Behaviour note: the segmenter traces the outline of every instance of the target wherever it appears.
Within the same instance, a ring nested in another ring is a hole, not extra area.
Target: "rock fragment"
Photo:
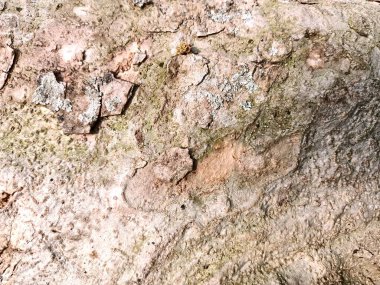
[[[74,133],[77,134],[87,134],[91,132],[91,129],[100,116],[101,102],[102,95],[100,91],[100,86],[102,82],[100,78],[95,78],[86,83],[83,87],[82,94],[78,94],[75,99],[73,110],[73,112],[65,116],[63,120],[64,121],[63,126],[64,132],[68,134]]]
[[[85,134],[90,133],[92,127],[97,121],[101,117],[121,114],[134,88],[134,84],[123,80],[117,79],[110,73],[102,77],[98,77],[85,82],[73,80],[67,86],[66,83],[58,82],[53,72],[49,72],[39,77],[38,86],[32,98],[32,103],[43,105],[55,112],[60,112],[58,118],[63,124],[63,129],[66,134]],[[68,91],[68,95],[71,100],[66,99],[66,88]]]
[[[145,5],[150,4],[153,2],[150,0],[133,0],[133,4],[138,7],[141,8],[143,8]]]
[[[138,83],[138,79],[139,75],[138,66],[143,63],[146,58],[147,58],[147,54],[145,50],[140,50],[140,49],[137,43],[132,43],[127,49],[116,54],[109,65],[109,69],[116,77],[126,81],[134,83]]]
[[[102,95],[96,82],[93,83],[95,84],[91,84],[85,88],[85,94],[88,102],[88,106],[86,110],[86,111],[79,115],[79,120],[84,124],[93,125],[91,124],[95,123],[99,116],[101,105],[101,101]]]
[[[33,95],[32,100],[33,103],[43,105],[55,112],[62,110],[68,112],[72,111],[72,106],[70,100],[65,99],[65,91],[66,87],[65,83],[58,82],[54,73],[52,72],[48,72],[40,77],[38,81],[39,85]]]
[[[14,63],[15,53],[14,55],[14,50],[9,46],[7,45],[3,45],[5,46],[0,46],[0,88],[1,90],[4,86],[8,77],[10,71]]]
[[[139,52],[135,54],[132,61],[133,65],[140,65],[147,57],[147,55],[145,51],[143,52]]]
[[[134,84],[129,82],[113,78],[113,75],[110,79],[110,81],[104,84],[100,87],[100,91],[102,95],[101,118],[102,117],[121,114],[132,92]]]

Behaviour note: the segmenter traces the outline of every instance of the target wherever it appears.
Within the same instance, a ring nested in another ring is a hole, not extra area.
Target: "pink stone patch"
[[[102,96],[101,117],[121,114],[132,92],[134,84],[129,82],[117,79],[115,79],[110,82],[101,86],[100,89]]]

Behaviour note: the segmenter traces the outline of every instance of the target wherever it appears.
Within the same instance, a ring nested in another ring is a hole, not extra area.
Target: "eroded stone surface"
[[[122,112],[127,102],[131,95],[134,86],[132,83],[112,78],[110,78],[109,82],[105,82],[100,88],[100,92],[102,93],[102,97],[101,116],[120,115]]]
[[[79,96],[75,98],[75,104],[73,108],[73,112],[66,114],[63,118],[63,127],[65,133],[90,133],[92,126],[97,122],[100,115],[102,100],[102,94],[100,91],[100,85],[103,84],[102,80],[98,78],[88,80],[79,92]]]
[[[54,112],[63,111],[58,117],[63,123],[64,132],[68,134],[73,133],[90,133],[93,125],[97,122],[100,117],[104,117],[112,115],[117,115],[121,114],[133,90],[134,84],[114,78],[112,74],[107,74],[101,78],[90,79],[82,86],[74,86],[80,90],[73,90],[77,96],[72,96],[73,104],[69,99],[65,99],[66,95],[66,85],[62,82],[57,82],[54,72],[50,72],[41,76],[39,80],[37,89],[33,95],[32,102],[36,104],[45,105]]]
[[[46,106],[50,109],[55,112],[62,110],[67,112],[71,112],[72,106],[70,100],[65,98],[65,90],[66,88],[64,83],[57,81],[56,77],[52,71],[41,76],[38,80],[38,86],[32,98],[33,103],[42,105]]]
[[[162,155],[155,164],[153,168],[154,175],[159,179],[166,182],[170,182],[177,183],[187,174],[192,170],[193,166],[193,162],[189,154],[189,150],[187,149],[176,148],[172,148]]]
[[[193,170],[193,161],[189,154],[189,150],[176,147],[168,150],[160,156],[157,160],[140,170],[128,181],[126,181],[126,186],[123,194],[126,201],[129,206],[135,209],[150,211],[164,211],[170,204],[178,193],[175,193],[181,188],[177,184],[190,172]],[[151,203],[155,201],[158,203]]]
[[[14,51],[12,48],[5,44],[1,42],[0,43],[0,88],[1,90],[4,86],[8,77],[9,73],[13,65],[15,56]]]
[[[195,284],[379,284],[379,169],[379,57],[380,5],[375,1],[245,1],[241,0],[227,1],[157,1],[140,9],[131,1],[90,0],[82,1],[25,1],[7,0],[6,9],[0,12],[0,32],[8,38],[5,45],[17,51],[17,61],[0,94],[0,284],[7,284]],[[65,97],[72,103],[72,111],[53,112],[32,102],[37,80],[51,71],[56,75],[47,86],[65,86]],[[132,83],[140,85],[129,98],[127,112],[99,119],[105,107],[103,99],[127,95]],[[176,56],[176,48],[182,42],[192,45],[191,53]]]

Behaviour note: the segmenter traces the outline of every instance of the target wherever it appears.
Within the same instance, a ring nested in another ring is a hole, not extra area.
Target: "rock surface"
[[[49,72],[49,73],[42,75],[39,80],[39,85],[33,95],[32,100],[33,103],[48,106],[48,108],[55,112],[62,110],[70,112],[72,108],[70,100],[65,99],[65,90],[66,88],[64,83],[57,82],[56,77],[53,72]]]
[[[10,71],[13,65],[15,54],[14,56],[14,51],[11,47],[6,44],[2,42],[0,42],[0,88],[1,90],[4,86],[8,77]],[[0,7],[1,9],[1,4]]]
[[[246,1],[242,0],[134,1],[89,0],[81,1],[30,1],[8,0],[0,3],[0,284],[197,284],[380,284],[380,1],[274,0]]]

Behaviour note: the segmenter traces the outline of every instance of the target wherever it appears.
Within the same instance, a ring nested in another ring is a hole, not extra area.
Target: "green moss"
[[[0,151],[4,154],[8,154],[18,158],[32,162],[36,165],[47,165],[51,162],[51,158],[54,157],[76,164],[87,161],[90,156],[86,143],[81,140],[75,140],[70,137],[63,134],[53,113],[46,112],[43,114],[39,109],[42,107],[35,107],[24,105],[15,107],[8,106],[8,108],[2,110],[2,115],[8,119],[5,124],[0,127],[0,133],[1,137],[0,144]]]
[[[103,122],[105,127],[110,129],[111,131],[118,132],[122,132],[127,130],[128,128],[128,120],[125,115],[120,115],[118,116],[112,116],[108,118],[104,119],[107,120]]]

